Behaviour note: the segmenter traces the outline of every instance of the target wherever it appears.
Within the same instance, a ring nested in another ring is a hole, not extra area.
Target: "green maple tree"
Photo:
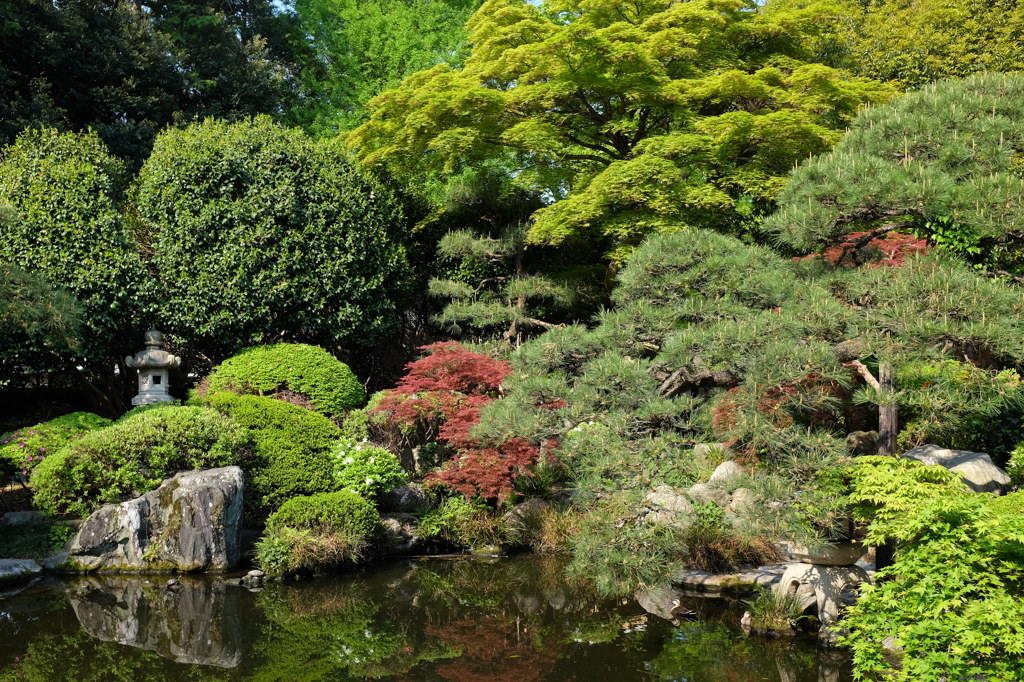
[[[800,159],[829,149],[863,103],[886,100],[892,93],[888,86],[806,60],[808,38],[819,30],[820,9],[765,13],[747,0],[629,3],[618,0],[560,0],[536,6],[519,0],[488,0],[468,22],[472,52],[461,70],[443,64],[410,76],[401,86],[370,100],[371,118],[348,137],[364,163],[407,177],[425,173],[443,176],[501,157],[518,183],[547,196],[549,204],[535,212],[529,243],[560,243],[573,239],[605,239],[614,257],[624,255],[647,234],[696,226],[737,231],[769,212],[790,168]]]

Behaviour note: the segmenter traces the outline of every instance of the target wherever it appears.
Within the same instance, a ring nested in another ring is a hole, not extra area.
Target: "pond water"
[[[699,614],[695,620],[674,623],[645,611],[635,599],[601,600],[583,586],[567,583],[559,560],[520,556],[495,562],[466,559],[412,560],[377,566],[362,573],[268,586],[256,593],[214,577],[182,578],[179,590],[167,589],[165,576],[46,579],[18,593],[0,596],[0,679],[93,681],[202,680],[450,680],[463,682],[561,680],[626,682],[630,680],[828,682],[850,681],[849,662],[843,653],[819,651],[811,640],[783,641],[746,637],[736,626],[743,607],[695,596],[684,603]]]

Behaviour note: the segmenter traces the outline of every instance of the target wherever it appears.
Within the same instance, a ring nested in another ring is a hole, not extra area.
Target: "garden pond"
[[[409,560],[375,566],[363,572],[267,586],[254,592],[215,576],[183,577],[173,589],[165,576],[46,578],[16,593],[12,589],[0,598],[0,679],[93,681],[204,680],[458,680],[462,681],[609,680],[844,682],[851,679],[849,661],[843,652],[818,650],[813,640],[768,640],[744,635],[737,626],[743,606],[695,596],[685,602],[698,616],[675,623],[646,612],[635,599],[601,599],[585,586],[566,582],[561,561],[534,555],[491,561],[470,558]]]

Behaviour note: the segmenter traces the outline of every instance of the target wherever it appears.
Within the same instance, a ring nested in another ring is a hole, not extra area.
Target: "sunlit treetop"
[[[551,204],[537,211],[529,238],[532,242],[557,243],[576,238],[605,238],[611,248],[635,245],[648,233],[700,226],[733,231],[770,210],[790,168],[799,160],[829,148],[862,105],[892,97],[888,86],[807,61],[804,46],[819,29],[820,9],[803,9],[765,14],[748,0],[698,0],[683,3],[561,0],[536,6],[519,0],[488,0],[468,22],[472,52],[461,70],[442,65],[410,76],[401,86],[371,100],[372,119],[348,137],[364,163],[407,177],[430,173],[444,176],[491,158],[509,158],[509,171],[518,182],[545,195]]]

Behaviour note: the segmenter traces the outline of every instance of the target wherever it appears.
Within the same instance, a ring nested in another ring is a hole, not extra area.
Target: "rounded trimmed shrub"
[[[0,153],[0,205],[10,205],[13,220],[4,221],[0,252],[0,260],[41,276],[73,295],[81,304],[81,347],[76,350],[76,357],[92,359],[133,352],[138,337],[127,332],[136,328],[140,283],[146,280],[146,270],[138,255],[132,230],[117,207],[126,177],[123,163],[112,156],[96,132],[59,132],[54,129],[27,129]]]
[[[299,530],[328,531],[357,534],[364,537],[372,533],[379,520],[379,515],[372,503],[357,493],[347,490],[331,492],[293,498],[283,503],[280,508],[268,518],[267,527],[271,529],[287,527]]]
[[[49,513],[85,516],[102,504],[137,496],[157,488],[162,481],[180,470],[201,469],[238,464],[246,458],[250,441],[248,433],[229,418],[215,410],[198,407],[169,406],[150,409],[110,426],[86,434],[40,462],[31,474],[35,504]]]
[[[87,433],[111,425],[111,420],[89,412],[74,412],[36,425],[24,427],[0,436],[0,458],[13,467],[15,472],[20,471],[23,476],[27,476],[34,468],[48,456],[55,453],[71,441],[81,437]]]
[[[246,464],[247,484],[251,493],[251,508],[274,509],[292,497],[332,491],[337,488],[334,478],[334,462],[330,451],[341,435],[341,430],[328,418],[310,410],[267,397],[229,393],[216,393],[202,399],[205,404],[230,417],[248,431],[252,439],[253,458]]]
[[[334,477],[339,488],[346,489],[367,497],[372,497],[389,491],[408,482],[409,478],[396,456],[387,450],[364,441],[357,442],[343,437],[335,445],[332,451],[334,463]]]
[[[406,220],[392,192],[359,169],[342,143],[329,140],[313,140],[298,130],[278,126],[268,116],[232,122],[209,119],[182,127],[166,127],[156,138],[153,151],[138,174],[134,197],[142,223],[154,227],[153,257],[148,264],[158,274],[148,282],[160,299],[164,331],[189,339],[211,357],[227,357],[241,348],[269,339],[299,340],[310,343],[371,347],[399,328],[401,304],[411,282],[403,238]]]
[[[374,530],[379,520],[379,516],[373,504],[352,491],[344,490],[292,498],[284,503],[268,520],[265,532],[256,546],[256,561],[268,575],[278,576],[299,571],[314,571],[331,569],[359,559],[369,536]]]
[[[318,411],[333,416],[362,405],[366,401],[365,391],[355,375],[347,366],[322,348],[305,344],[281,343],[271,345],[251,347],[221,363],[209,376],[209,393],[229,391],[242,394],[251,393],[282,398],[289,402],[308,401]],[[297,400],[282,396],[282,392],[298,393]]]

